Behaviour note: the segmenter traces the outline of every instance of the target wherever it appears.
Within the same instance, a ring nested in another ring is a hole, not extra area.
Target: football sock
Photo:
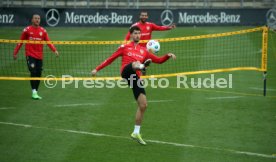
[[[140,125],[135,125],[133,133],[138,134],[140,133]]]
[[[139,67],[140,71],[141,70],[145,68],[145,65],[144,64],[140,64]]]
[[[32,89],[32,93],[36,93],[37,92],[36,89]]]

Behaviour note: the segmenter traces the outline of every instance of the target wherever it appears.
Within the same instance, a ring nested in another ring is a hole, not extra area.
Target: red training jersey
[[[141,35],[140,40],[150,40],[152,36],[152,31],[159,31],[170,30],[171,28],[167,26],[159,26],[153,23],[149,22],[142,23],[140,22],[136,22],[136,23],[131,26],[131,27],[136,26],[138,26],[139,27],[141,31]],[[127,42],[130,38],[130,32],[128,32],[125,38],[125,39]],[[141,43],[139,44],[143,46],[146,47],[146,43]]]
[[[50,41],[50,40],[46,31],[43,27],[37,26],[39,27],[29,26],[24,29],[20,38],[20,40],[45,41]],[[33,44],[27,43],[25,46],[25,54],[26,56],[30,56],[40,60],[44,59],[43,58],[43,44]],[[13,55],[14,53],[15,57],[18,53],[18,52],[22,46],[22,43],[20,43],[15,47]],[[52,44],[47,44],[52,51],[55,52],[56,50],[55,46]]]
[[[116,52],[115,52],[107,59],[98,66],[96,68],[97,72],[110,64],[117,58],[120,56],[122,57],[121,72],[122,72],[125,66],[133,62],[134,62],[138,61],[142,63],[147,59],[151,59],[152,61],[152,62],[161,64],[169,59],[169,57],[167,54],[161,57],[158,57],[148,52],[145,47],[143,47],[138,44],[135,45],[134,42],[130,42],[130,43],[123,45],[122,45],[118,48]],[[137,70],[136,73],[139,77],[141,74],[140,70]]]

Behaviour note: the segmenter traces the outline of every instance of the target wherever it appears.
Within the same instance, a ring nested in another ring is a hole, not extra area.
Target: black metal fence
[[[43,8],[47,7],[62,8],[105,8],[124,8],[122,9],[129,8],[134,8],[138,9],[143,8],[151,8],[168,9],[191,8],[269,8],[276,5],[276,0],[0,0],[0,7],[39,7]]]

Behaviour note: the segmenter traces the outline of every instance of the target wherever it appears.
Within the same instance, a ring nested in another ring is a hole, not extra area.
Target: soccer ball
[[[150,40],[150,42],[149,40],[146,46],[148,51],[154,54],[157,54],[158,53],[160,49],[160,45],[158,41],[154,40]]]

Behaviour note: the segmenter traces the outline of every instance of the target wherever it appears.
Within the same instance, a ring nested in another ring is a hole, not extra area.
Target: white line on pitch
[[[0,107],[0,111],[1,110],[14,109],[16,108],[12,107]]]
[[[0,122],[0,124],[10,125],[24,127],[32,127],[32,125],[20,124],[8,122]]]
[[[144,140],[150,143],[153,143],[169,145],[180,147],[184,147],[197,148],[209,150],[215,150],[227,152],[235,154],[240,154],[244,155],[260,157],[267,158],[276,158],[276,156],[272,155],[265,154],[259,153],[250,152],[246,151],[240,151],[231,149],[227,149],[215,147],[209,147],[193,145],[178,143],[162,141],[148,139]],[[62,129],[52,128],[42,127],[24,124],[13,123],[9,122],[0,122],[0,124],[7,125],[17,126],[22,127],[29,128],[42,129],[46,129],[54,131],[68,132],[69,133],[82,134],[95,136],[106,137],[115,138],[126,139],[130,139],[130,137],[118,136],[100,133],[91,132],[72,130]]]
[[[165,102],[173,102],[175,100],[150,100],[146,102],[151,103]]]
[[[206,99],[210,99],[213,100],[216,99],[231,99],[240,98],[244,96],[227,96],[225,97],[210,97]]]
[[[259,90],[263,91],[263,88],[253,87],[252,87],[249,89]],[[265,90],[270,91],[276,91],[276,89],[272,89],[268,88]]]
[[[103,105],[100,103],[78,103],[76,104],[70,104],[56,105],[53,107],[70,107],[85,106],[94,106]]]
[[[68,104],[54,105],[54,107],[70,107],[85,106],[95,106],[107,104],[109,103],[75,103],[73,104]],[[150,100],[146,102],[150,103],[154,103],[167,102],[171,102],[175,100]],[[132,102],[135,103],[137,102]]]
[[[221,151],[228,152],[236,154],[242,154],[251,156],[255,156],[267,158],[276,158],[276,156],[265,154],[250,152],[244,151],[240,151],[231,149],[227,149],[215,147],[210,147],[200,146],[194,145],[184,144],[169,142],[160,141],[152,140],[147,140],[147,142],[157,143],[162,144],[172,145],[180,147],[187,147],[198,148],[210,150],[216,150]]]

